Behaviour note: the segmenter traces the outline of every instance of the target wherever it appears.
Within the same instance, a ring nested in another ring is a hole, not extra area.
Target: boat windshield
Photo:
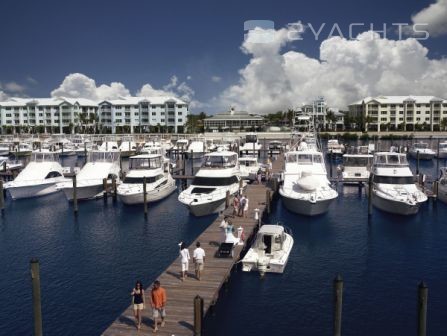
[[[414,177],[412,176],[382,176],[374,175],[373,181],[376,183],[385,184],[406,185],[410,184],[414,184]]]
[[[428,144],[426,143],[415,143],[414,145],[414,149],[428,149]]]
[[[31,159],[32,162],[54,162],[58,161],[58,157],[57,154],[53,153],[35,152],[37,153],[33,153]]]
[[[233,154],[235,155],[207,155],[202,166],[204,168],[222,168],[235,167],[237,163],[237,154]]]
[[[344,166],[353,167],[365,167],[369,166],[372,162],[372,156],[371,158],[367,157],[350,156],[348,157],[344,156],[343,159],[343,164]]]
[[[200,177],[196,176],[193,180],[192,185],[199,186],[227,186],[235,183],[239,183],[237,177],[233,175],[234,176],[226,177]]]
[[[159,157],[147,158],[137,158],[139,157],[134,158],[130,158],[129,167],[131,169],[154,169],[161,168],[163,161],[162,156],[157,156]]]
[[[247,134],[246,137],[246,143],[256,143],[257,141],[257,135],[255,134]]]
[[[287,157],[287,162],[290,163],[306,164],[319,163],[323,163],[321,154],[288,154]]]
[[[440,149],[447,149],[447,143],[440,143],[439,146]]]
[[[404,166],[408,165],[408,162],[406,157],[405,154],[393,153],[387,153],[385,154],[376,154],[374,158],[374,164],[378,166]]]
[[[123,183],[130,184],[143,184],[144,182],[144,177],[125,177]],[[146,177],[146,183],[153,183],[157,181],[162,178],[163,178],[163,175],[161,174],[159,175],[150,177]]]
[[[257,161],[252,159],[253,160],[248,160],[240,159],[239,161],[240,165],[249,167],[250,166],[255,166],[257,165]]]
[[[96,151],[95,151],[88,153],[88,161],[91,162],[114,162],[118,160],[120,156],[119,152]]]

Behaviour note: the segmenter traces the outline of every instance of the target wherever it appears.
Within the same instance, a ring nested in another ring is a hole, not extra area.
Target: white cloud
[[[4,92],[5,91],[0,90],[0,101],[4,101],[8,100],[9,96],[9,95]],[[0,87],[1,89],[1,85]]]
[[[442,35],[447,34],[447,0],[437,0],[436,2],[423,9],[411,17],[413,24],[418,24],[422,25],[417,30],[427,30],[433,37]]]
[[[33,85],[37,85],[38,83],[38,81],[32,77],[30,76],[29,76],[26,78],[27,82],[28,82]]]
[[[239,71],[240,79],[238,83],[227,88],[214,101],[220,109],[233,105],[254,113],[267,113],[298,106],[305,102],[309,102],[322,94],[331,106],[345,108],[348,104],[366,96],[383,94],[388,95],[425,94],[447,97],[447,59],[432,60],[427,57],[428,50],[414,38],[398,41],[382,38],[377,34],[372,37],[372,32],[360,33],[355,41],[336,36],[323,41],[320,46],[320,59],[311,58],[298,51],[281,51],[290,41],[287,27],[274,32],[273,43],[250,43],[250,35],[241,47],[242,51],[251,56],[249,63]]]
[[[220,82],[222,78],[219,76],[212,76],[211,79],[212,82],[216,83]]]
[[[25,91],[26,89],[26,87],[15,82],[9,82],[2,85],[6,92],[7,91],[11,93],[21,93]]]

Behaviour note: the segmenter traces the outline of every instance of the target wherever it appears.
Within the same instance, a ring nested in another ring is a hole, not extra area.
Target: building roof
[[[53,98],[21,98],[13,97],[6,101],[0,102],[0,106],[25,106],[29,104],[34,104],[38,106],[58,106],[64,103],[69,103],[67,104],[73,105],[77,103],[81,106],[88,106],[93,107],[97,106],[97,103],[91,100],[83,98],[67,98],[63,97]]]
[[[112,105],[137,105],[142,102],[146,102],[152,104],[164,104],[167,102],[172,102],[178,104],[183,104],[187,105],[186,102],[178,98],[170,96],[163,96],[141,97],[133,97],[130,96],[126,97],[120,97],[120,99],[106,100],[99,102],[99,104],[108,103]]]
[[[244,111],[235,111],[234,109],[230,109],[229,111],[218,113],[205,119],[205,121],[214,120],[212,121],[219,120],[261,120],[265,119],[262,116],[254,114],[249,114],[248,112]]]
[[[400,104],[406,101],[415,101],[415,103],[425,104],[429,104],[431,102],[436,101],[443,102],[447,102],[447,101],[442,98],[437,97],[433,96],[416,96],[410,95],[408,96],[388,96],[366,97],[363,99],[350,104],[351,105],[360,105],[364,103],[367,104],[373,101],[375,101],[381,104]]]

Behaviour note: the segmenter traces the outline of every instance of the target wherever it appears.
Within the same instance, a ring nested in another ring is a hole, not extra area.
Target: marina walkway
[[[256,232],[258,222],[254,218],[254,208],[259,209],[260,219],[266,209],[267,189],[265,184],[260,185],[252,184],[245,187],[245,193],[249,200],[249,209],[247,218],[238,217],[230,218],[236,230],[240,225],[244,230],[245,240],[244,245],[237,245],[231,258],[216,258],[215,255],[218,249],[217,243],[223,241],[223,232],[219,226],[223,217],[217,218],[189,247],[191,258],[196,241],[200,241],[202,247],[206,252],[205,268],[200,282],[194,276],[194,266],[191,259],[189,277],[182,282],[179,275],[180,271],[180,258],[176,259],[158,278],[167,293],[166,318],[166,325],[158,330],[157,335],[180,336],[193,335],[194,312],[193,303],[194,297],[199,294],[204,300],[204,316],[217,301],[220,290],[229,277],[233,267],[238,260],[247,240]],[[149,300],[151,285],[146,290],[146,308],[143,312],[142,327],[140,331],[137,330],[134,321],[133,310],[130,305],[102,334],[106,336],[125,335],[138,335],[152,333],[152,311],[150,307]],[[277,160],[273,161],[273,172],[278,172],[283,165],[282,155]],[[224,213],[224,215],[231,215],[231,206]]]

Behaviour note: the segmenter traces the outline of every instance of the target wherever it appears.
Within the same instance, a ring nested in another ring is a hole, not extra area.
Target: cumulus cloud
[[[447,0],[437,0],[436,2],[423,9],[411,17],[413,24],[424,25],[420,27],[420,30],[426,30],[434,37],[442,35],[447,34]]]
[[[436,95],[443,97],[447,96],[447,59],[432,60],[427,57],[428,50],[413,38],[398,41],[382,38],[377,33],[369,32],[360,33],[354,41],[337,36],[326,39],[320,44],[320,58],[316,59],[294,50],[282,51],[290,42],[289,27],[274,31],[272,43],[251,43],[250,36],[242,43],[241,50],[252,57],[249,62],[240,72],[240,81],[223,91],[214,101],[219,107],[223,108],[233,105],[254,113],[269,113],[282,109],[292,108],[313,100],[318,96],[323,95],[331,106],[345,108],[348,104],[366,96],[377,95],[395,95],[418,94]]]
[[[4,101],[8,100],[9,96],[9,95],[4,92],[5,91],[0,90],[0,101]]]
[[[221,81],[221,77],[219,76],[212,76],[211,79],[212,82],[217,83]]]
[[[15,82],[7,82],[9,83],[5,83],[3,86],[5,90],[11,93],[23,93],[26,89],[26,87]]]

